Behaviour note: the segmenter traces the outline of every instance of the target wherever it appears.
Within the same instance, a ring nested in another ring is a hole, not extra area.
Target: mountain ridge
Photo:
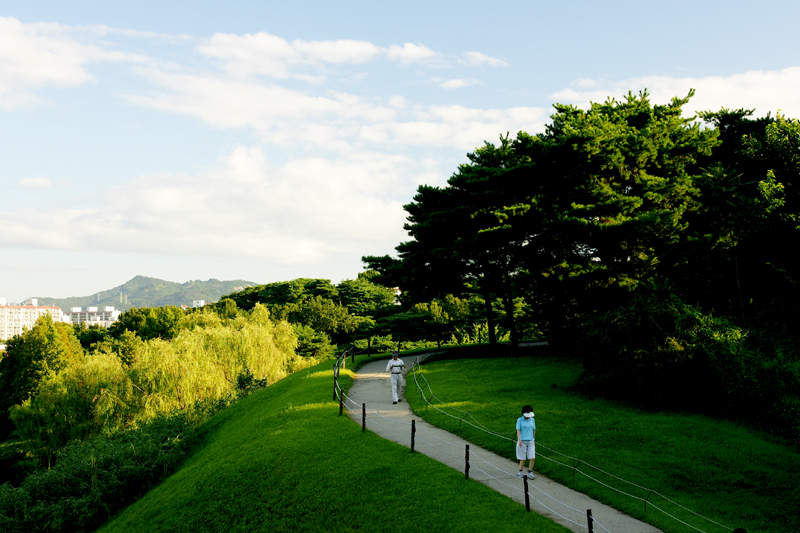
[[[212,278],[205,281],[199,280],[192,280],[182,283],[173,282],[141,275],[137,276],[117,287],[97,292],[91,295],[62,298],[38,297],[38,305],[43,306],[58,306],[64,311],[69,311],[73,307],[82,307],[95,306],[99,307],[112,306],[121,311],[125,311],[134,307],[150,307],[192,305],[193,300],[215,301],[223,296],[258,284],[254,282],[242,280],[231,280],[223,281]]]

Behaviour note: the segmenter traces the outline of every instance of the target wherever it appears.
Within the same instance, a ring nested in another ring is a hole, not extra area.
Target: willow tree
[[[11,415],[21,439],[26,443],[29,452],[45,463],[70,439],[99,431],[129,426],[150,418],[176,410],[192,410],[199,402],[215,402],[235,392],[240,385],[242,376],[272,383],[311,363],[295,354],[297,339],[291,325],[284,321],[273,321],[265,307],[258,303],[250,313],[230,319],[225,326],[219,321],[207,321],[190,330],[184,329],[171,341],[155,338],[135,344],[129,361],[123,361],[110,344],[103,345],[99,351],[50,372],[39,383],[36,392],[12,408]]]

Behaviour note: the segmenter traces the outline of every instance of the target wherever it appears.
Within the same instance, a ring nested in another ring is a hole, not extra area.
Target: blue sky
[[[442,185],[472,149],[507,132],[543,130],[555,101],[580,105],[647,88],[659,104],[697,89],[688,111],[746,107],[761,115],[779,110],[791,117],[800,117],[799,3],[793,2],[507,2],[496,8],[485,2],[193,2],[5,1],[0,9],[0,297],[16,302],[31,296],[84,296],[118,285],[138,274],[182,282],[194,279],[243,279],[263,283],[300,277],[354,278],[361,269],[360,256],[389,254],[404,237],[402,205],[410,201],[418,184]]]

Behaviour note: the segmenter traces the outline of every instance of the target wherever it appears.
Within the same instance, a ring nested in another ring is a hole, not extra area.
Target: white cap
[[[534,417],[534,413],[531,411],[525,413],[522,415],[526,418],[530,418]]]

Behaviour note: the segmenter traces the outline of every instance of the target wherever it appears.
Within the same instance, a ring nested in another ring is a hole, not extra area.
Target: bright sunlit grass
[[[332,400],[332,364],[328,362],[286,378],[218,414],[203,427],[201,443],[192,457],[172,476],[100,530],[104,532],[184,531],[193,533],[240,531],[254,532],[323,531],[484,532],[563,532],[568,530],[536,514],[525,512],[524,507],[447,467],[369,432],[363,434],[359,425],[338,414],[338,403]],[[345,388],[351,383],[352,369],[343,371],[340,380]]]
[[[449,407],[469,412],[477,421],[510,438],[515,438],[515,422],[523,405],[531,404],[536,415],[538,455],[536,469],[550,477],[590,495],[670,533],[688,533],[697,531],[661,514],[649,504],[645,513],[644,503],[609,489],[568,468],[544,459],[545,454],[572,467],[581,460],[647,489],[652,489],[698,513],[731,528],[744,527],[750,533],[800,531],[800,522],[794,509],[800,498],[800,453],[760,432],[728,422],[685,413],[643,411],[601,399],[583,397],[570,389],[580,372],[580,363],[567,359],[522,357],[516,358],[442,360],[421,366],[437,397]],[[500,454],[513,458],[513,443],[480,431],[425,406],[410,374],[406,395],[413,410],[429,421]],[[623,483],[582,465],[578,468],[606,483],[646,500],[706,533],[722,533],[731,531],[696,517],[655,494]],[[545,451],[543,445],[558,451],[561,455]]]

